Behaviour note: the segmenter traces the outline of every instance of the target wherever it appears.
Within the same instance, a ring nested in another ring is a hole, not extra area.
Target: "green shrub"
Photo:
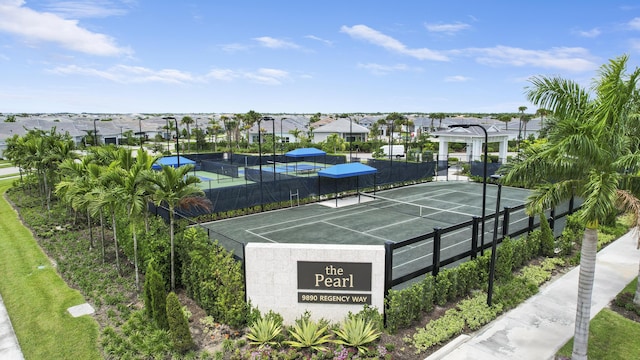
[[[496,280],[501,281],[507,281],[512,278],[513,274],[513,241],[509,238],[505,238],[498,249],[497,248],[495,271],[495,276]]]
[[[435,279],[435,284],[434,293],[435,303],[440,306],[445,305],[449,299],[449,295],[452,284],[449,275],[450,269],[444,269],[439,272]]]
[[[454,336],[460,334],[463,330],[466,322],[460,317],[458,311],[454,309],[450,309],[443,316],[428,323],[425,327],[420,329],[414,334],[412,338],[405,338],[404,341],[412,344],[416,349],[416,353],[419,353],[428,349],[433,346],[444,342]]]
[[[471,330],[475,330],[495,319],[502,309],[502,305],[499,303],[493,303],[490,308],[487,304],[487,293],[479,293],[468,299],[463,300],[458,303],[457,307],[460,316]]]
[[[164,329],[169,329],[166,310],[166,293],[163,281],[159,273],[156,272],[151,264],[149,264],[145,277],[144,288],[144,299],[147,316],[152,319],[159,328]]]
[[[540,214],[540,229],[541,233],[540,242],[540,255],[547,257],[551,257],[555,255],[555,240],[552,229],[550,227],[548,220],[544,214]]]
[[[493,297],[494,301],[502,305],[505,311],[512,309],[539,291],[538,286],[521,276],[514,278],[508,282],[495,287]]]
[[[191,228],[184,230],[183,243],[180,253],[182,261],[182,280],[188,295],[196,301],[207,313],[221,322],[234,327],[239,327],[245,324],[249,313],[249,305],[245,302],[244,279],[241,263],[235,260],[232,253],[219,246],[217,242],[211,244],[206,233],[202,229]]]
[[[374,329],[380,332],[384,331],[384,320],[383,316],[376,307],[373,307],[365,303],[362,310],[355,314],[349,312],[348,315],[349,318],[360,318],[373,325]]]
[[[194,348],[195,345],[192,338],[188,323],[182,311],[182,307],[176,294],[171,291],[167,296],[166,307],[169,329],[174,350],[181,353],[184,353]]]

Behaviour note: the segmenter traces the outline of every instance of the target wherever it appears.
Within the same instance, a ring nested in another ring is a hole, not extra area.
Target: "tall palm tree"
[[[557,122],[549,134],[548,141],[539,148],[532,150],[528,157],[514,164],[504,178],[504,182],[535,186],[535,190],[527,201],[527,208],[530,214],[538,213],[543,209],[551,208],[575,195],[585,199],[578,216],[586,223],[582,242],[574,340],[572,360],[587,359],[587,350],[591,304],[597,247],[597,231],[599,224],[615,213],[617,202],[638,212],[638,199],[631,193],[637,188],[635,176],[640,168],[640,153],[631,140],[637,140],[637,135],[630,132],[632,113],[637,107],[638,92],[636,88],[640,72],[637,68],[630,74],[626,74],[627,56],[622,56],[602,66],[591,92],[582,88],[575,82],[556,77],[533,77],[526,93],[528,100],[553,112]]]
[[[135,284],[137,289],[140,289],[138,257],[137,223],[146,212],[146,208],[151,192],[151,188],[148,180],[151,167],[157,158],[149,156],[145,150],[137,149],[137,156],[133,158],[131,149],[120,149],[118,163],[121,167],[113,166],[111,171],[107,173],[106,178],[111,184],[117,187],[121,196],[120,204],[127,214],[132,235],[134,254]]]
[[[154,198],[157,205],[165,203],[169,209],[170,231],[171,275],[171,288],[175,291],[175,263],[174,230],[174,212],[176,208],[181,207],[189,208],[192,207],[199,207],[206,208],[210,207],[210,202],[202,196],[204,194],[202,190],[195,185],[201,180],[196,176],[187,174],[193,169],[193,165],[189,164],[176,168],[169,166],[163,166],[159,172],[153,172],[148,179],[155,185]]]
[[[518,138],[519,140],[523,138],[522,133],[521,134],[523,126],[522,124],[524,121],[525,116],[524,112],[528,109],[527,108],[526,106],[521,106],[517,108],[520,113],[520,118],[519,131]],[[526,130],[525,133],[526,135]]]
[[[181,120],[181,122],[179,122],[183,125],[186,125],[187,135],[188,142],[187,143],[187,149],[190,149],[190,138],[191,134],[190,129],[190,125],[194,123],[194,119],[190,116],[184,116]]]

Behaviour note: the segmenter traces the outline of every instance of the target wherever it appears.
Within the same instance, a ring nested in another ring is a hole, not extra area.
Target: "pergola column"
[[[508,142],[508,138],[505,137],[499,144],[499,160],[504,164],[508,163],[507,162]]]
[[[440,139],[439,144],[439,159],[440,161],[447,160],[448,158],[448,141],[444,140],[445,139]]]

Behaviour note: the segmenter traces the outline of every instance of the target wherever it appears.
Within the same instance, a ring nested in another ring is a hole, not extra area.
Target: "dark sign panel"
[[[297,265],[298,275],[298,289],[324,290],[345,291],[371,291],[372,263],[321,262],[316,262],[298,261]]]
[[[371,294],[358,294],[352,293],[348,294],[342,293],[320,293],[298,292],[298,303],[318,303],[341,304],[366,304],[371,305]]]

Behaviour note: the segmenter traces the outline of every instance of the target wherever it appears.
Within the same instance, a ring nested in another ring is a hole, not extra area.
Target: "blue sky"
[[[530,113],[536,110],[523,96],[528,77],[539,75],[563,76],[588,86],[602,64],[625,53],[630,56],[629,68],[635,68],[640,62],[640,4],[636,0],[440,1],[379,1],[373,0],[271,1],[68,0],[0,0],[0,112],[208,113],[257,111],[262,113],[435,112],[517,112],[519,106],[527,106]]]

